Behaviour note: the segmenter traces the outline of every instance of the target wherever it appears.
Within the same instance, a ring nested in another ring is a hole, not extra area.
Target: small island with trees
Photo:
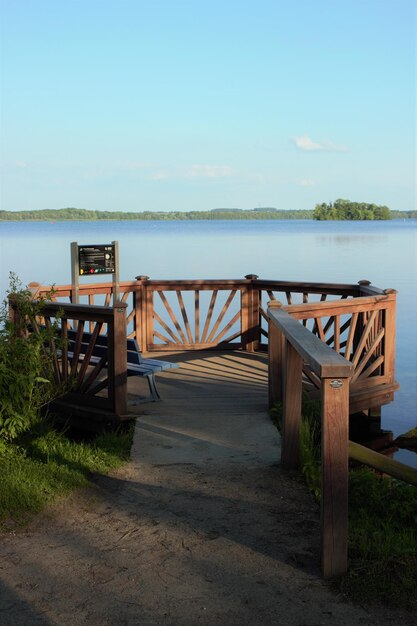
[[[342,199],[338,199],[333,202],[317,204],[314,210],[284,210],[271,207],[262,207],[250,209],[230,208],[217,208],[205,211],[144,211],[140,212],[122,211],[104,211],[75,208],[47,209],[20,211],[14,211],[0,210],[0,221],[88,221],[117,220],[170,220],[286,220],[290,219],[317,220],[383,220],[417,218],[417,211],[394,211],[385,206],[360,202],[354,202]]]
[[[348,200],[338,199],[334,202],[317,204],[313,213],[313,219],[318,220],[380,220],[391,220],[391,211],[387,206],[383,206],[361,202],[352,202]]]

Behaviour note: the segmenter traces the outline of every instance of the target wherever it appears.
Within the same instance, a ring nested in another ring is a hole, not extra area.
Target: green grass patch
[[[308,487],[315,497],[316,501],[320,501],[321,487],[321,457],[320,438],[321,434],[320,423],[321,419],[320,410],[320,404],[316,401],[312,401],[303,396],[302,407],[302,418],[300,432],[300,468]],[[282,432],[282,403],[277,403],[270,411],[271,419],[279,431]]]
[[[394,479],[383,477],[368,469],[350,470],[349,483],[349,570],[340,582],[342,591],[360,602],[382,601],[391,606],[417,610],[417,488]]]
[[[90,442],[74,442],[63,433],[56,432],[51,426],[41,424],[25,434],[15,443],[3,445],[0,458],[0,470],[2,478],[0,485],[0,530],[7,530],[26,523],[33,513],[38,512],[59,496],[65,495],[79,487],[88,485],[93,474],[105,474],[125,463],[129,458],[133,435],[133,426],[126,432],[116,432],[101,434]]]

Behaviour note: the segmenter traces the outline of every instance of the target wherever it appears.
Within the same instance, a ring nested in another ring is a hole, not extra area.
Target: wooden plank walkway
[[[134,455],[145,461],[156,453],[155,446],[159,447],[157,455],[161,462],[203,462],[214,459],[236,461],[243,458],[266,465],[280,462],[279,436],[268,415],[267,354],[253,354],[235,351],[189,352],[152,354],[153,358],[178,361],[181,368],[160,373],[157,378],[162,401],[157,403],[143,403],[136,406],[130,405],[129,409],[138,415]],[[135,401],[135,396],[145,394],[146,381],[129,378],[128,386],[130,403]]]

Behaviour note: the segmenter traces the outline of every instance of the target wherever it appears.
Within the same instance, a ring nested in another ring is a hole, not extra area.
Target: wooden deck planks
[[[134,450],[132,454],[137,462],[170,463],[205,463],[215,459],[219,462],[229,463],[244,459],[253,464],[269,465],[279,463],[280,457],[279,436],[268,415],[268,388],[267,355],[258,353],[228,352],[208,352],[158,353],[158,358],[180,362],[180,368],[166,371],[158,375],[158,387],[162,398],[162,402],[141,404],[133,408],[137,416]],[[134,400],[134,395],[143,392],[138,381],[128,379],[129,399]]]

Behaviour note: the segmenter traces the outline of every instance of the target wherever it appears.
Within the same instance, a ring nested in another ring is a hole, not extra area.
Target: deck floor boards
[[[267,355],[258,353],[254,354],[239,352],[208,352],[152,353],[152,357],[181,363],[178,369],[168,370],[158,375],[158,387],[162,398],[161,402],[139,404],[131,409],[138,415],[134,451],[137,459],[150,461],[154,458],[160,462],[191,462],[204,463],[213,460],[230,462],[230,448],[234,450],[233,461],[243,457],[253,462],[266,465],[279,462],[279,436],[269,417],[268,411],[267,366]],[[145,393],[146,381],[129,379],[129,400],[134,402],[135,396]]]

